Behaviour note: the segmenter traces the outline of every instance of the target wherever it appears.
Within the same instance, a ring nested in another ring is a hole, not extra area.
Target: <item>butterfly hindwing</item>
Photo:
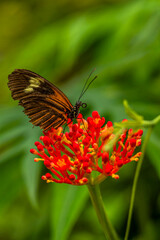
[[[45,131],[53,127],[56,129],[67,122],[67,113],[72,111],[73,107],[69,100],[63,92],[54,85],[48,81],[44,78],[37,74],[28,70],[22,69],[15,69],[8,77],[9,80],[8,85],[11,91],[13,99],[18,100],[20,105],[24,107],[24,113],[32,120],[30,120],[34,125],[39,126]]]

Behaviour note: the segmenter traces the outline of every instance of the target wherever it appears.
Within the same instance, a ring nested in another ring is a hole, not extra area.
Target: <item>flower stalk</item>
[[[127,114],[132,120],[125,121],[117,123],[115,123],[115,126],[119,127],[120,129],[124,128],[129,129],[127,128],[132,128],[136,129],[141,128],[148,128],[153,127],[159,123],[160,121],[160,115],[159,115],[155,118],[152,120],[144,120],[143,116],[142,116],[137,113],[131,108],[126,100],[124,100],[123,105],[124,103],[125,110]]]
[[[159,115],[155,118],[153,120],[147,121],[149,120],[144,120],[143,116],[142,116],[137,113],[131,108],[126,100],[123,101],[126,112],[133,120],[129,120],[129,121],[121,123],[116,123],[116,126],[122,128],[122,127],[126,128],[131,127],[136,128],[140,128],[145,127],[143,128],[148,128],[148,130],[141,149],[142,154],[141,154],[136,170],[133,182],[132,190],[131,195],[130,205],[128,215],[128,217],[126,229],[124,240],[128,240],[129,233],[130,229],[132,216],[134,203],[137,185],[144,157],[147,145],[152,132],[154,126],[158,124],[160,121],[160,115]]]
[[[130,229],[132,216],[134,203],[135,197],[139,176],[141,169],[144,157],[147,145],[149,141],[149,139],[151,135],[153,127],[150,127],[148,130],[147,134],[144,140],[144,143],[143,143],[141,151],[142,153],[141,155],[138,163],[137,166],[134,178],[133,183],[131,195],[130,205],[128,215],[127,225],[126,229],[125,236],[124,240],[128,240],[129,233]]]
[[[102,228],[107,240],[118,240],[117,234],[116,233],[114,229],[105,212],[104,206],[100,190],[99,185],[100,184],[92,185],[88,184],[87,186],[89,191],[90,196],[93,206],[95,210],[100,223],[102,227]]]

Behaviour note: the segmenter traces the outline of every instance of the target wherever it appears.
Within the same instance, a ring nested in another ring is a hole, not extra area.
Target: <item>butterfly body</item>
[[[79,108],[80,110],[80,106],[81,107],[85,108],[87,106],[86,103],[82,103],[81,101],[77,101],[75,105],[74,105],[72,109],[68,114],[69,115],[67,115],[69,119],[71,119],[72,122],[74,118],[75,120],[78,116],[80,112]]]
[[[24,106],[24,112],[30,119],[33,125],[38,126],[45,131],[49,130],[52,127],[56,129],[61,126],[67,123],[68,119],[71,119],[71,121],[78,116],[80,107],[86,107],[86,104],[79,101],[76,102],[75,106],[73,106],[65,94],[61,90],[41,76],[31,71],[23,69],[15,69],[8,77],[9,81],[8,86],[11,91],[12,96],[14,100],[19,100],[19,105]]]

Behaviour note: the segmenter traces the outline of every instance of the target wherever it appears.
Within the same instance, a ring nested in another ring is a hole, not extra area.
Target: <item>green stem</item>
[[[134,202],[135,198],[135,196],[137,185],[138,180],[139,176],[143,161],[146,148],[152,131],[152,127],[151,126],[148,130],[146,137],[142,146],[142,154],[137,165],[137,167],[134,178],[132,190],[130,204],[128,216],[126,231],[124,240],[127,240],[128,238],[129,233],[130,229],[132,215]]]
[[[147,128],[153,127],[160,122],[160,115],[157,116],[157,117],[152,120],[129,120],[125,122],[115,123],[115,127],[116,126],[122,129],[125,128],[125,129],[132,128],[136,128],[136,129],[144,127]]]
[[[155,126],[159,121],[160,123],[160,115],[157,116],[157,117],[152,120],[148,121],[147,120],[143,120],[142,124],[144,128],[145,127],[150,127]]]
[[[100,184],[93,185],[87,184],[88,188],[92,202],[93,205],[97,214],[99,221],[102,227],[107,240],[118,240],[117,234],[116,234],[115,230],[109,220],[105,212],[105,211],[104,207],[100,190],[99,185]]]

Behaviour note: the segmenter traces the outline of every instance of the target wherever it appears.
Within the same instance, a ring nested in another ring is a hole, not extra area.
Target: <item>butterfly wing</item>
[[[60,126],[66,123],[68,119],[66,115],[72,111],[73,107],[69,100],[63,92],[54,85],[39,75],[31,71],[23,69],[15,69],[8,77],[9,81],[8,86],[11,91],[14,100],[19,100],[19,104],[24,107],[24,111],[26,115],[30,118],[30,121],[33,125],[38,126],[45,131],[50,129],[52,127],[56,129]]]

